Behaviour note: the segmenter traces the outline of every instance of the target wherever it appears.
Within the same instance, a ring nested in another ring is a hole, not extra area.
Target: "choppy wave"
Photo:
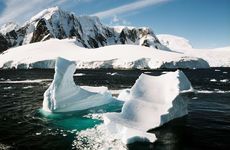
[[[122,143],[120,139],[109,132],[104,124],[101,124],[91,129],[83,130],[79,132],[76,133],[76,137],[72,144],[73,148],[78,149],[104,149],[125,150],[126,148],[127,147],[123,144]]]

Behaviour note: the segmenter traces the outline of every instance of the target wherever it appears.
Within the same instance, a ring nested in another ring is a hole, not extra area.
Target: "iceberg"
[[[56,61],[54,78],[51,84],[44,94],[43,106],[43,110],[47,111],[48,112],[65,112],[83,110],[102,105],[106,104],[112,101],[112,95],[107,91],[109,90],[105,87],[98,87],[100,88],[92,87],[81,87],[76,85],[73,79],[73,77],[76,67],[76,65],[74,61],[70,61],[63,58],[58,57]]]
[[[112,133],[120,134],[120,139],[121,137],[123,143],[127,144],[132,143],[138,141],[145,141],[154,142],[156,139],[155,135],[147,132],[151,129],[158,127],[176,118],[181,117],[187,114],[187,104],[189,97],[190,93],[194,92],[190,82],[182,71],[178,70],[174,72],[170,72],[157,76],[153,76],[142,74],[137,80],[131,89],[128,91],[121,92],[122,95],[118,96],[120,100],[123,98],[125,102],[120,113],[108,113],[104,115],[104,121],[107,126],[109,131]]]

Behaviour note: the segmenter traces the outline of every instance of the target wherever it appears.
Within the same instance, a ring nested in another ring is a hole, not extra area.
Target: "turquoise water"
[[[96,125],[103,123],[103,122],[100,118],[96,118],[96,119],[92,117],[93,114],[97,114],[97,116],[101,116],[103,113],[110,112],[119,112],[121,109],[123,102],[117,101],[115,100],[110,103],[102,106],[93,108],[85,110],[72,112],[64,113],[50,113],[42,110],[41,108],[37,110],[37,113],[38,114],[34,115],[45,120],[53,127],[60,128],[65,129],[63,130],[79,131],[94,127]]]

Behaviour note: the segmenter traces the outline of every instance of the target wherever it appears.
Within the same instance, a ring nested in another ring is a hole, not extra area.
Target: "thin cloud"
[[[60,1],[59,2],[55,2],[55,0],[29,0],[31,1],[25,0],[9,0],[5,1],[6,8],[5,9],[2,13],[0,17],[0,24],[2,24],[11,21],[15,22],[16,21],[20,23],[21,23],[30,17],[34,15],[40,11],[48,6],[48,7],[53,5],[51,4],[56,4],[60,3]],[[61,3],[62,2],[66,0],[62,0]]]
[[[123,5],[118,7],[103,11],[92,14],[91,16],[98,16],[98,17],[103,19],[106,18],[116,15],[121,14],[139,9],[153,5],[159,4],[160,3],[164,3],[169,1],[171,0],[141,0],[131,3]]]
[[[114,26],[121,25],[129,25],[132,24],[128,21],[122,18],[117,17],[119,16],[114,15],[110,22],[110,25]]]
[[[88,3],[94,1],[92,0],[7,0],[3,1],[3,2],[5,6],[3,7],[5,7],[3,11],[0,15],[0,25],[11,21],[14,22],[20,23],[20,24],[24,22],[34,15],[40,11],[49,7],[57,6],[66,7],[71,3],[72,4],[84,3],[86,2]]]

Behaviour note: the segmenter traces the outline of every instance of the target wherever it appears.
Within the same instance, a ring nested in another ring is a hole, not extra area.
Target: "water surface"
[[[112,111],[120,111],[122,105],[119,103],[113,103],[100,107],[78,112],[61,114],[49,115],[43,113],[41,109],[44,91],[47,89],[52,80],[54,72],[53,70],[0,70],[0,148],[23,149],[79,149],[85,147],[92,148],[86,139],[79,142],[78,133],[94,127],[103,122],[95,117],[92,120],[92,115]],[[230,68],[215,68],[211,69],[183,70],[191,82],[197,92],[190,101],[188,106],[189,114],[182,118],[173,121],[157,129],[150,131],[156,134],[158,139],[154,144],[146,143],[135,143],[127,146],[128,149],[145,149],[168,150],[189,149],[187,150],[222,149],[230,149]],[[122,71],[112,70],[77,70],[74,77],[77,84],[91,86],[107,86],[116,95],[120,89],[129,88],[133,85],[140,74],[144,72],[155,75],[160,74],[163,70],[153,71],[155,70],[126,70]]]

